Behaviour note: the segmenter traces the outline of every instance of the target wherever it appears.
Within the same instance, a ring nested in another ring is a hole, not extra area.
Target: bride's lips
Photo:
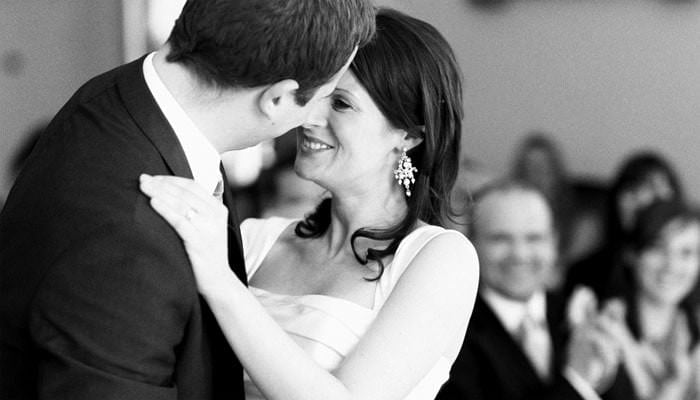
[[[327,143],[317,138],[308,135],[304,133],[301,133],[300,138],[301,149],[305,151],[320,151],[333,149],[333,147]]]

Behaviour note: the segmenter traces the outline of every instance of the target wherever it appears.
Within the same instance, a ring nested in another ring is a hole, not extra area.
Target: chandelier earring
[[[404,187],[406,196],[409,197],[411,196],[411,192],[410,188],[415,182],[414,172],[418,172],[417,168],[413,167],[411,158],[406,153],[406,148],[403,148],[402,153],[399,159],[397,169],[394,170],[394,178],[397,180],[398,184]]]

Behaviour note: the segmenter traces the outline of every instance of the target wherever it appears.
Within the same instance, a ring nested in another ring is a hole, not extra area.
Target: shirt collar
[[[143,64],[143,72],[146,83],[156,102],[172,128],[184,152],[193,175],[194,180],[208,191],[212,193],[222,178],[219,166],[221,159],[219,154],[216,150],[185,112],[159,77],[153,63],[154,51],[146,57]]]
[[[482,291],[483,298],[487,302],[506,329],[511,335],[515,335],[520,328],[524,316],[528,313],[537,322],[546,325],[546,297],[544,291],[535,292],[528,301],[523,302],[508,298],[493,290],[485,287]]]

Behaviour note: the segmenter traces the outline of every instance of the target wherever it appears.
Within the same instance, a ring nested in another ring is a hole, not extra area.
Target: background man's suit
[[[508,332],[482,296],[478,295],[463,346],[450,374],[450,379],[442,389],[436,400],[516,400],[555,399],[564,400],[581,398],[558,371],[564,356],[565,332],[562,328],[563,306],[551,296],[547,296],[547,320],[552,341],[552,383],[547,385],[537,374],[533,366],[519,345]]]
[[[193,399],[243,399],[242,370],[205,303],[199,299],[187,256],[177,234],[150,207],[147,199],[138,189],[139,173],[192,176],[182,148],[145,84],[142,69],[143,58],[92,79],[75,94],[49,125],[17,180],[0,218],[0,399]],[[236,218],[232,211],[229,260],[237,275],[246,280]]]

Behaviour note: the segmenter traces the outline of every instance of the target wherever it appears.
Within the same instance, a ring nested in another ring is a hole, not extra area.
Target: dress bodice
[[[250,290],[272,317],[315,362],[328,371],[334,371],[341,363],[346,355],[355,347],[374,320],[399,278],[412,259],[428,241],[437,235],[452,232],[433,225],[426,225],[415,230],[402,241],[397,250],[391,263],[386,266],[384,273],[377,283],[374,299],[374,304],[371,309],[344,299],[323,295],[291,295],[275,293],[251,286]],[[279,218],[250,219],[241,224],[242,237],[249,281],[254,274],[282,232],[295,221]],[[455,359],[443,356],[414,389],[404,400],[423,400],[434,399],[440,387],[448,378],[450,368]],[[246,400],[257,400],[264,399],[246,373],[245,380]]]

